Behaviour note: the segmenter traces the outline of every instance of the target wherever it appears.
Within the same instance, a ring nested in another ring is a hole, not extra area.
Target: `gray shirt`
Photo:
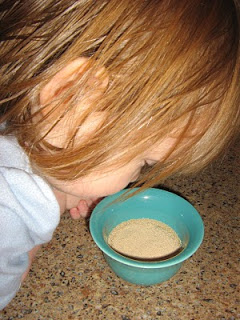
[[[0,310],[6,306],[16,294],[21,284],[21,278],[28,266],[28,252],[37,245],[45,243],[51,240],[54,231],[59,223],[60,217],[60,211],[58,203],[53,192],[47,183],[40,177],[32,172],[28,158],[14,137],[6,137],[0,136]]]

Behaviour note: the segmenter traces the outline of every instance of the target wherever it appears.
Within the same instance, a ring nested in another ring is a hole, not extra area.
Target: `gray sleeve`
[[[43,179],[33,174],[30,174],[21,169],[0,167],[0,310],[4,308],[11,300],[15,295],[19,288],[22,275],[28,267],[28,252],[37,245],[45,243],[51,240],[53,233],[59,222],[60,216],[58,204],[52,191]]]

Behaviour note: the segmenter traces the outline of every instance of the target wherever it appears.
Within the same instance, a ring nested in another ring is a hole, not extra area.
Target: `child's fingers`
[[[103,198],[98,198],[100,199],[91,200],[89,199],[85,200],[81,199],[78,204],[77,207],[71,208],[69,211],[72,218],[73,219],[75,220],[81,218],[85,218],[89,216],[91,212],[94,208],[102,199]]]
[[[77,207],[73,208],[72,207],[69,211],[71,216],[74,220],[78,219],[82,217],[84,218],[87,217],[87,216],[89,212],[89,206],[86,200],[80,200]]]
[[[89,205],[86,200],[80,200],[78,204],[77,208],[79,211],[80,216],[86,218],[88,215],[90,210],[89,209]]]
[[[70,214],[73,220],[74,219],[75,220],[80,218],[81,216],[79,212],[78,208],[71,208],[69,211]]]

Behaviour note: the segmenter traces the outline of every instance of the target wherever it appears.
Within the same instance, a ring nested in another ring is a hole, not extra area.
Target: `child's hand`
[[[98,199],[93,201],[94,200],[87,199],[89,200],[80,200],[77,206],[77,207],[72,208],[69,210],[70,214],[73,219],[85,218],[89,216],[91,212],[97,204],[98,203],[103,199],[101,198]]]
[[[21,281],[22,283],[25,280],[29,272],[33,261],[35,257],[38,250],[40,249],[41,245],[38,245],[28,252],[29,258],[29,264],[27,269],[22,276]]]

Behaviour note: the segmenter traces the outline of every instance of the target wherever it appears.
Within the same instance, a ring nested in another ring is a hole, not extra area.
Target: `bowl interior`
[[[96,206],[91,216],[90,223],[90,231],[94,240],[99,248],[107,255],[116,260],[125,264],[147,268],[156,268],[170,266],[181,262],[185,260],[197,250],[203,240],[204,230],[202,219],[194,207],[187,201],[181,197],[173,193],[155,188],[150,188],[124,201],[111,204],[114,201],[126,191],[126,189],[114,195],[107,197]],[[138,219],[145,218],[155,219],[165,223],[175,230],[182,242],[183,250],[175,256],[165,260],[153,262],[140,261],[125,257],[112,249],[107,242],[108,237],[113,228],[122,222],[132,219]],[[129,192],[137,191],[135,188]]]

